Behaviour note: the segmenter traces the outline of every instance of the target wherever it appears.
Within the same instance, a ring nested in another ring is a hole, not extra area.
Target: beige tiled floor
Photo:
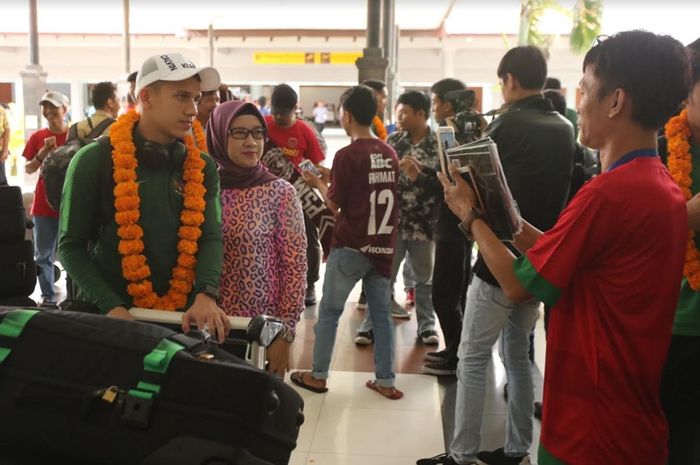
[[[328,386],[330,391],[325,394],[316,394],[295,387],[305,401],[305,420],[290,464],[328,465],[381,464],[388,465],[414,463],[417,458],[430,455],[443,448],[443,437],[440,407],[440,400],[436,378],[411,374],[398,374],[397,383],[406,394],[400,401],[392,401],[384,398],[366,388],[363,384],[372,377],[372,373],[332,371]]]
[[[405,397],[398,401],[390,401],[367,389],[364,384],[372,375],[372,347],[357,348],[353,342],[354,333],[365,313],[355,309],[360,290],[359,283],[350,295],[339,324],[327,394],[317,394],[295,387],[306,402],[305,411],[306,421],[301,430],[297,446],[289,465],[405,465],[414,464],[417,459],[432,456],[444,452],[453,428],[454,383],[439,383],[436,377],[419,374],[424,352],[434,349],[415,342],[415,315],[409,320],[394,320],[396,332],[396,357],[397,387],[405,392]],[[507,406],[502,394],[505,381],[505,370],[495,350],[493,360],[487,373],[487,386],[482,433],[482,448],[491,450],[503,446]],[[302,317],[294,347],[293,367],[303,369],[310,369],[313,344],[313,327],[317,313],[317,305],[307,309]],[[544,333],[540,319],[536,331],[536,361],[538,367],[544,367]],[[534,419],[533,444],[530,450],[532,463],[536,463],[536,454],[539,437],[539,422]],[[536,398],[541,399],[541,376],[535,368]],[[396,284],[396,299],[403,303],[402,282]],[[323,279],[317,285],[319,300]],[[448,430],[446,435],[443,430],[443,423]]]

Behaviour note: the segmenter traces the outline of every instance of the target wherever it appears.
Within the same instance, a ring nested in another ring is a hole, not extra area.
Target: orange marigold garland
[[[192,131],[194,136],[194,140],[198,148],[202,151],[208,153],[206,142],[206,138],[204,128],[201,122],[197,119],[195,119],[192,126]]]
[[[693,197],[691,189],[692,183],[692,160],[690,139],[691,133],[687,115],[687,110],[683,110],[679,115],[670,119],[665,127],[665,134],[667,139],[668,153],[668,169],[673,179],[679,186],[687,201]],[[695,291],[700,291],[700,253],[695,244],[693,230],[689,230],[684,270],[684,274],[691,288]]]
[[[372,127],[377,137],[383,141],[386,141],[388,135],[385,127],[381,119],[377,116],[374,116],[372,123]]]
[[[205,162],[202,158],[200,148],[206,147],[203,130],[200,123],[198,130],[195,122],[193,129],[194,137],[198,140],[196,145],[192,136],[186,136],[184,141],[187,148],[187,156],[183,166],[184,196],[184,207],[180,215],[181,226],[178,231],[178,254],[177,263],[172,272],[169,289],[165,295],[159,296],[155,293],[150,279],[151,271],[144,254],[143,231],[138,222],[140,215],[140,205],[136,169],[137,165],[136,148],[133,142],[133,130],[140,117],[136,111],[130,111],[120,117],[112,126],[110,133],[110,140],[113,148],[112,155],[114,163],[113,178],[115,182],[114,192],[116,213],[115,220],[118,225],[119,252],[122,256],[122,274],[129,282],[127,290],[135,305],[139,307],[173,311],[184,307],[195,280],[196,255],[198,250],[197,240],[201,237],[201,225],[204,221],[204,211],[206,204],[204,197],[206,190],[203,184]]]

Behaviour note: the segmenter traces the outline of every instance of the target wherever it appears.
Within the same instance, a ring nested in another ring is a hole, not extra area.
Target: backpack
[[[91,129],[90,133],[84,138],[77,137],[77,123],[71,126],[67,139],[64,145],[56,148],[48,154],[42,164],[41,172],[45,185],[46,200],[52,209],[59,211],[62,191],[68,166],[72,158],[80,149],[88,144],[101,135],[104,130],[116,120],[111,118],[107,118],[95,127],[93,127],[91,118],[88,118],[88,123]]]

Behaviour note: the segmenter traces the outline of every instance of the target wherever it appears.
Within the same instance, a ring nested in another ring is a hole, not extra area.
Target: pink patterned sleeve
[[[281,191],[279,202],[277,228],[275,235],[275,249],[279,258],[278,281],[280,288],[280,300],[277,307],[279,316],[283,321],[286,327],[295,333],[295,328],[301,314],[305,310],[304,301],[306,290],[307,261],[306,254],[307,242],[301,205],[295,189],[291,184],[285,183]]]

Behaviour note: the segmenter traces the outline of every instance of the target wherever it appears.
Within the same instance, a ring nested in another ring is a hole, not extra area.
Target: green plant
[[[554,10],[573,18],[573,25],[570,35],[570,46],[572,50],[578,53],[587,51],[593,41],[600,33],[603,7],[602,0],[578,0],[571,11],[560,5],[557,0],[521,0],[520,24],[518,38],[518,45],[534,45],[542,48],[546,55],[553,41],[553,35],[543,34],[540,30],[540,21],[545,12],[549,10]]]
[[[573,26],[570,35],[570,47],[574,52],[581,53],[586,52],[590,47],[596,37],[600,34],[603,11],[603,7],[602,0],[578,0],[573,10]]]

